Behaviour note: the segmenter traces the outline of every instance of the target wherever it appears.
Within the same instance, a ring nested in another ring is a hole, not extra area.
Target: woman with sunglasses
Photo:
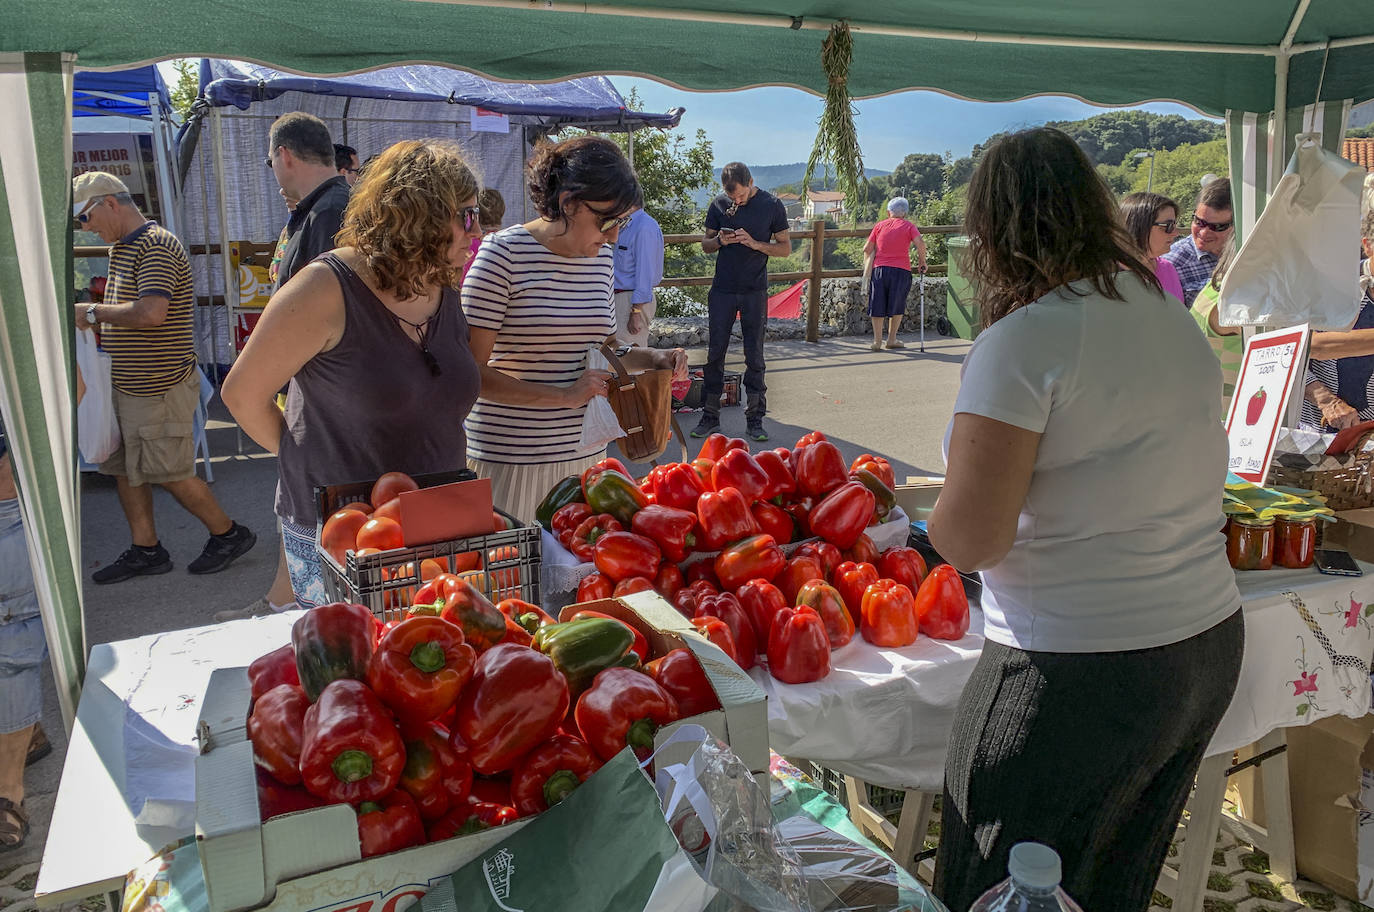
[[[1169,251],[1178,233],[1177,226],[1178,206],[1171,198],[1149,192],[1136,192],[1123,197],[1120,204],[1122,218],[1127,230],[1151,266],[1165,293],[1184,303],[1184,294],[1180,278],[1173,264],[1159,258]]]
[[[463,421],[479,393],[480,380],[456,286],[473,237],[479,234],[476,178],[456,144],[425,140],[397,142],[366,169],[346,208],[337,247],[304,268],[275,293],[223,385],[223,401],[246,433],[280,460],[276,504],[293,587],[300,607],[309,608],[326,597],[315,547],[317,515],[314,486],[378,478],[389,470],[420,474],[463,469],[467,449]],[[277,391],[289,382],[285,414],[272,402]]]
[[[965,228],[970,240],[965,273],[976,287],[985,327],[967,354],[945,444],[947,476],[927,529],[938,552],[962,571],[982,570],[985,648],[962,694],[948,748],[935,893],[951,909],[964,909],[1005,875],[1011,845],[1028,840],[1049,844],[1063,858],[1063,887],[1086,909],[1145,912],[1203,754],[1234,693],[1242,660],[1244,625],[1234,574],[1226,560],[1220,501],[1228,455],[1219,400],[1197,392],[1220,387],[1220,368],[1189,314],[1162,291],[1122,226],[1112,194],[1074,140],[1057,130],[1042,127],[1002,138],[985,153],[969,184]]]
[[[481,396],[468,419],[469,466],[481,477],[492,478],[494,502],[523,521],[533,521],[535,508],[553,483],[566,476],[579,473],[605,456],[605,446],[582,447],[581,433],[587,402],[608,392],[608,371],[587,369],[588,349],[609,340],[617,330],[613,297],[613,245],[639,199],[638,178],[617,144],[601,137],[586,136],[537,147],[526,167],[527,191],[539,217],[486,237],[463,283],[462,301],[471,329],[471,347],[483,373]],[[670,368],[682,379],[686,372],[686,352],[635,348],[621,358],[629,369]]]

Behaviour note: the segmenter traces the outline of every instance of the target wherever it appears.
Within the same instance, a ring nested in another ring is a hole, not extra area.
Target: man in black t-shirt
[[[723,389],[724,361],[737,314],[740,322],[747,365],[743,380],[747,398],[747,436],[759,442],[769,439],[762,422],[766,409],[765,362],[763,348],[767,303],[767,265],[769,257],[786,257],[792,252],[785,206],[773,195],[755,187],[749,169],[741,162],[731,162],[722,169],[721,181],[725,192],[714,199],[707,210],[702,248],[707,254],[719,251],[714,278],[708,297],[708,358],[703,377],[703,416],[691,435],[702,438],[718,430],[720,399]]]
[[[293,112],[281,116],[270,126],[268,163],[286,197],[298,200],[286,227],[287,243],[281,258],[276,288],[283,287],[292,276],[319,255],[333,248],[349,198],[350,185],[336,168],[335,149],[326,125],[318,117],[302,112]]]

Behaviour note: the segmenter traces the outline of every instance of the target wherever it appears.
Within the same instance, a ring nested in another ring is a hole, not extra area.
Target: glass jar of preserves
[[[1305,568],[1312,565],[1314,557],[1316,538],[1316,520],[1287,517],[1278,517],[1274,524],[1274,563],[1285,568]]]
[[[1232,516],[1227,529],[1227,556],[1232,567],[1237,570],[1268,570],[1273,566],[1274,546],[1274,521],[1250,516]]]

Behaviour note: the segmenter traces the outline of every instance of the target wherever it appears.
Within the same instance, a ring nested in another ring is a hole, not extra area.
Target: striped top
[[[115,304],[129,304],[149,295],[167,298],[170,303],[164,322],[157,327],[141,328],[107,325],[102,328],[101,346],[111,357],[111,377],[114,388],[129,395],[149,397],[161,395],[186,378],[196,363],[193,336],[193,288],[188,256],[175,235],[151,221],[111,245],[105,302]]]
[[[1199,326],[1220,363],[1222,371],[1222,396],[1223,412],[1228,408],[1236,386],[1243,359],[1244,343],[1241,334],[1220,335],[1210,327],[1209,316],[1219,303],[1219,291],[1208,281],[1198,292],[1190,312]]]
[[[520,224],[485,238],[462,286],[462,302],[469,326],[497,332],[489,365],[517,379],[554,386],[569,386],[585,371],[587,349],[603,342],[616,331],[613,296],[613,252],[607,244],[594,257],[563,257],[549,251]],[[579,447],[585,406],[563,408],[504,405],[479,398],[466,422],[469,457],[501,464],[539,464],[580,458],[601,451]]]

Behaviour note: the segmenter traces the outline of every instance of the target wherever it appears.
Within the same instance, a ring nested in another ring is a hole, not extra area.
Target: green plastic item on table
[[[1228,516],[1252,516],[1264,519],[1284,518],[1301,520],[1318,519],[1328,522],[1335,521],[1334,511],[1326,505],[1326,496],[1314,491],[1282,487],[1262,487],[1244,480],[1233,474],[1228,474],[1222,501],[1223,512]]]

